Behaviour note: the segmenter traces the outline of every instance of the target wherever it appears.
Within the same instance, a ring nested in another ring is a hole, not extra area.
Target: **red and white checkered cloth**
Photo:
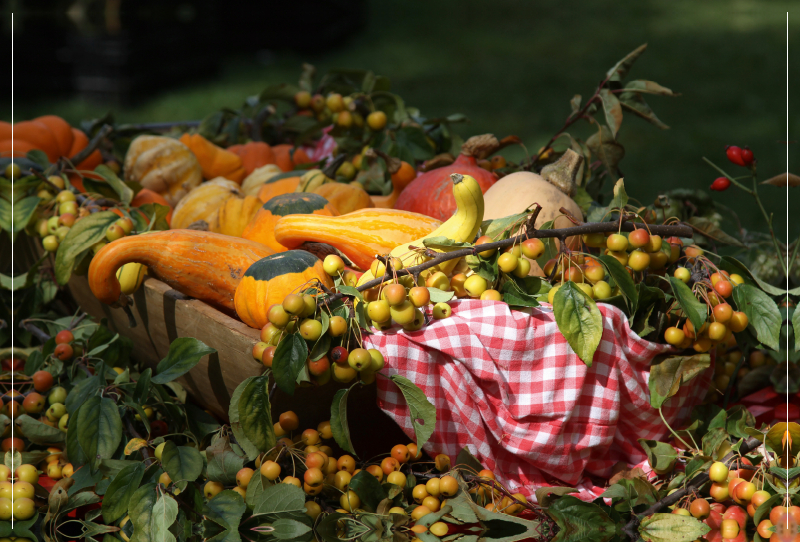
[[[398,327],[366,337],[367,348],[378,348],[386,357],[385,375],[400,374],[418,385],[438,410],[435,430],[425,449],[429,454],[446,453],[453,460],[464,446],[508,488],[532,498],[537,487],[566,485],[580,489],[579,497],[590,500],[603,492],[589,478],[609,478],[613,466],[621,461],[633,466],[647,460],[636,439],[666,440],[668,432],[657,411],[650,406],[648,386],[649,366],[653,357],[669,350],[668,346],[645,341],[632,332],[622,311],[605,303],[598,306],[604,320],[604,332],[590,368],[571,349],[557,327],[549,304],[525,311],[509,309],[506,303],[476,300],[454,301],[452,317],[437,321],[417,332],[407,332]],[[674,426],[687,419],[692,408],[703,400],[713,374],[713,367],[682,387],[662,408],[665,418]],[[397,387],[387,377],[378,378],[378,405],[413,439],[414,434],[405,400]]]

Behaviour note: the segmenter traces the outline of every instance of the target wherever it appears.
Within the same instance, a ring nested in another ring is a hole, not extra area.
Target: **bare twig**
[[[20,327],[25,330],[29,332],[42,342],[46,342],[50,340],[51,336],[27,320],[20,321]]]

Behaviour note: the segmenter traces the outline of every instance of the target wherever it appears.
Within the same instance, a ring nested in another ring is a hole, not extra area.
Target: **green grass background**
[[[793,2],[756,0],[588,1],[539,2],[518,0],[413,2],[394,0],[374,0],[369,3],[369,25],[342,47],[310,56],[278,51],[272,63],[258,62],[256,52],[227,59],[220,76],[201,84],[166,90],[136,106],[113,109],[118,121],[145,122],[197,119],[222,106],[235,107],[270,83],[297,79],[301,62],[312,62],[320,72],[333,67],[365,68],[390,77],[395,91],[430,117],[462,112],[471,119],[460,131],[465,135],[492,132],[499,136],[518,135],[533,153],[561,126],[569,111],[569,100],[576,92],[587,98],[614,62],[642,43],[650,44],[629,78],[654,80],[682,94],[679,98],[647,97],[656,114],[672,129],[663,131],[629,114],[625,116],[619,137],[627,152],[621,166],[629,195],[647,204],[664,190],[680,187],[707,188],[717,175],[700,159],[705,155],[738,175],[745,172],[725,162],[724,145],[749,145],[757,156],[762,180],[786,171],[786,14]],[[72,122],[103,115],[110,108],[73,99],[30,101],[18,95],[15,106],[16,120],[46,113],[60,114]],[[763,219],[750,197],[733,188],[713,197],[738,212],[745,228],[764,229]],[[775,213],[775,227],[781,237],[786,236],[786,189],[762,187],[766,209]],[[800,18],[795,15],[789,46],[794,52],[791,88],[797,89]],[[168,52],[152,62],[180,62],[181,55],[191,54],[191,45],[184,50]],[[789,128],[796,140],[800,118],[793,112]],[[573,134],[585,138],[592,132],[583,123]],[[799,174],[794,143],[789,169]],[[790,220],[792,239],[800,233],[800,221]],[[519,151],[508,150],[509,157],[519,157]],[[302,33],[302,19],[293,22]],[[224,39],[222,35],[197,39]]]

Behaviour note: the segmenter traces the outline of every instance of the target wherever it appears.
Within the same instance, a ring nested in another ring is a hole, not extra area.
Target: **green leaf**
[[[756,285],[770,295],[775,296],[781,296],[786,294],[786,290],[775,287],[761,280],[752,273],[741,261],[729,256],[723,256],[719,264],[719,268],[733,274],[738,274],[742,277],[746,284]]]
[[[351,439],[347,418],[347,400],[350,388],[346,389],[341,389],[337,391],[333,398],[331,408],[331,417],[330,419],[331,429],[334,439],[343,450],[356,456]]]
[[[200,340],[190,337],[178,337],[170,345],[168,355],[157,365],[156,370],[157,374],[151,378],[151,382],[155,384],[165,384],[181,376],[189,371],[198,364],[202,357],[210,354],[216,352],[216,349],[209,347]]]
[[[35,444],[46,446],[50,445],[64,443],[66,435],[57,427],[53,427],[43,423],[25,414],[18,417],[15,421],[16,426],[26,438]]]
[[[649,382],[650,402],[653,408],[660,408],[667,400],[678,392],[680,385],[685,384],[710,366],[710,355],[706,353],[692,356],[659,355],[655,357],[651,363]]]
[[[647,455],[648,461],[651,467],[658,472],[666,472],[672,469],[677,459],[677,453],[674,447],[669,444],[652,440],[642,439],[637,439],[640,445]]]
[[[109,211],[101,211],[85,217],[75,223],[67,234],[63,242],[59,245],[55,260],[55,277],[58,284],[65,285],[71,276],[76,262],[76,258],[98,242],[106,240],[106,231],[109,226],[119,219],[118,215]]]
[[[738,309],[747,315],[750,324],[755,330],[757,339],[763,344],[773,350],[780,350],[779,339],[782,320],[778,307],[772,299],[762,291],[754,286],[742,284],[734,287],[733,292],[733,297]]]
[[[522,289],[522,287],[514,280],[507,280],[500,289],[500,293],[503,294],[503,301],[511,307],[535,307],[540,305],[535,295],[530,294]]]
[[[104,520],[109,524],[114,522],[125,515],[128,509],[130,500],[138,488],[142,480],[145,470],[144,464],[138,462],[123,468],[114,478],[109,486],[106,490],[102,503],[102,512]]]
[[[420,128],[412,126],[405,126],[395,132],[395,141],[402,159],[411,162],[428,160],[434,156],[434,150],[427,138],[424,130]]]
[[[219,482],[225,485],[232,485],[236,483],[236,474],[243,468],[244,462],[243,458],[236,454],[233,450],[227,437],[217,435],[206,450],[207,466],[207,475],[209,480]]]
[[[351,478],[349,489],[355,492],[358,496],[362,503],[366,505],[370,511],[376,511],[380,502],[388,497],[387,493],[375,477],[365,470],[362,470]]]
[[[795,343],[794,344],[794,351],[800,351],[800,310],[796,309],[793,313],[792,320],[792,324],[794,332]],[[26,365],[27,368],[27,362]]]
[[[547,510],[554,519],[559,527],[559,531],[551,542],[577,542],[581,541],[596,542],[606,542],[612,539],[616,533],[616,529],[614,523],[608,516],[601,507],[595,504],[582,501],[569,495],[565,495],[554,501]]]
[[[683,311],[687,316],[696,330],[700,330],[706,321],[708,314],[707,305],[699,301],[689,287],[682,281],[670,275],[669,279],[673,292]]]
[[[647,48],[647,44],[643,44],[635,49],[614,65],[606,74],[610,81],[620,82],[627,76],[632,66],[638,58]]]
[[[178,515],[178,504],[169,494],[161,494],[158,498],[153,508],[151,516],[151,531],[153,540],[171,542],[175,542],[176,538],[169,529],[175,521]]]
[[[353,297],[358,300],[363,302],[364,300],[363,295],[355,287],[344,285],[340,285],[337,290],[344,295]]]
[[[135,223],[135,230],[138,232],[153,231],[161,231],[170,229],[166,218],[172,210],[169,206],[163,205],[156,203],[149,203],[138,206],[138,209],[148,218],[145,220],[140,213],[130,213]]]
[[[746,246],[735,238],[726,233],[710,219],[703,217],[694,216],[689,218],[687,222],[702,235],[717,243],[730,245],[740,247]]]
[[[632,307],[638,306],[638,294],[634,282],[622,264],[612,256],[604,255],[600,255],[595,258],[601,262],[608,272],[611,277],[619,288],[621,293],[630,301]]]
[[[451,291],[446,292],[434,287],[427,287],[430,295],[430,302],[434,304],[442,302],[447,302],[453,299],[455,295],[455,293]],[[800,311],[797,312],[800,313]]]
[[[78,432],[78,441],[81,448],[91,463],[93,471],[97,469],[101,459],[110,459],[118,447],[122,437],[122,423],[116,403],[107,397],[94,396],[86,401],[77,412],[75,421],[70,426],[71,431],[76,425]]]
[[[461,449],[456,459],[455,466],[462,465],[476,472],[486,469],[472,454],[466,446]]]
[[[472,244],[468,242],[457,242],[445,236],[436,236],[423,239],[422,243],[425,247],[433,249],[463,248],[472,246]]]
[[[254,514],[275,514],[294,511],[305,510],[305,494],[301,488],[288,484],[275,484],[266,488],[255,503],[254,510]]]
[[[287,518],[282,518],[272,523],[273,530],[271,533],[274,537],[280,540],[295,540],[305,535],[311,531],[311,527],[299,521]]]
[[[415,433],[417,447],[421,450],[434,431],[437,419],[435,406],[430,402],[424,392],[410,380],[400,375],[391,375],[390,380],[396,384],[403,395],[409,408],[409,414]]]
[[[612,180],[616,181],[619,177],[618,164],[625,155],[625,151],[621,144],[616,141],[610,131],[606,126],[601,126],[596,134],[595,133],[586,140],[586,145],[591,151],[593,155],[599,158],[609,173]]]
[[[646,542],[690,542],[703,536],[711,530],[709,526],[693,517],[666,513],[657,513],[643,519],[639,526],[639,533]]]
[[[608,88],[600,90],[600,96],[602,103],[607,125],[611,131],[613,137],[616,138],[619,129],[623,118],[621,106],[618,99]]]
[[[703,455],[716,459],[716,453],[723,441],[727,440],[728,435],[724,427],[718,427],[711,430],[702,437],[701,446],[703,451]]]
[[[609,209],[623,209],[627,204],[629,199],[625,190],[624,185],[624,179],[619,179],[615,184],[613,191],[613,198],[609,205]]]
[[[130,516],[133,527],[133,534],[130,538],[130,542],[150,542],[155,540],[152,536],[152,513],[156,500],[155,483],[149,483],[144,485],[134,492],[129,501],[128,515]]]
[[[272,367],[276,384],[281,390],[290,395],[293,395],[297,377],[300,372],[305,366],[309,353],[308,347],[306,343],[298,333],[294,333],[284,337],[280,342],[275,352]]]
[[[237,493],[231,490],[226,490],[221,492],[206,503],[203,509],[203,514],[207,519],[223,528],[225,532],[209,540],[219,541],[226,540],[240,540],[238,530],[241,519],[246,510],[246,506],[242,497]],[[233,538],[226,538],[228,533],[235,535]]]
[[[519,213],[501,218],[484,220],[481,226],[481,232],[496,241],[507,238],[511,231],[516,230],[527,218],[529,213],[526,209],[526,212]]]
[[[133,190],[122,181],[108,166],[100,164],[102,165],[97,166],[94,171],[105,179],[108,184],[116,193],[122,203],[129,204],[133,198],[134,194]]]
[[[647,121],[661,129],[667,129],[670,127],[662,122],[653,111],[640,92],[631,91],[619,94],[620,103],[623,108],[630,111],[639,117]]]
[[[566,282],[556,293],[553,300],[553,308],[555,319],[559,329],[573,350],[587,366],[591,366],[593,357],[602,337],[603,329],[603,319],[594,301],[589,297],[572,282]]]
[[[243,432],[239,414],[239,403],[244,390],[250,382],[259,377],[249,377],[237,386],[231,398],[228,412],[231,429],[237,442],[243,450],[250,461],[254,461],[259,454],[259,450],[254,443],[249,440]],[[201,436],[195,435],[202,439],[204,435]],[[209,432],[215,431],[216,427],[210,431]],[[274,436],[274,429],[271,428],[272,432]],[[267,420],[271,420],[271,415]],[[200,429],[201,432],[206,429]]]
[[[275,446],[276,438],[274,431],[270,406],[269,394],[267,389],[269,384],[269,376],[265,375],[257,378],[250,379],[241,395],[238,406],[239,422],[243,432],[247,439],[254,444],[259,451],[266,452]]]
[[[13,227],[11,231],[12,244],[20,231],[24,230],[36,210],[41,198],[34,196],[30,196],[16,201],[13,206]],[[2,229],[7,229],[4,225]]]
[[[148,396],[149,396],[152,370],[151,368],[147,368],[141,372],[132,398],[135,403],[140,404],[146,404]]]
[[[624,88],[629,91],[668,96],[677,96],[680,94],[673,93],[673,91],[653,81],[641,80],[635,80],[627,83]]]
[[[772,426],[766,435],[765,443],[776,452],[783,451],[788,446],[788,442],[784,445],[783,440],[786,433],[788,430],[792,443],[790,450],[790,455],[794,456],[800,453],[800,424],[793,422],[780,422]]]
[[[187,446],[178,446],[172,441],[166,441],[161,458],[163,468],[169,475],[173,482],[184,481],[195,482],[200,476],[204,467],[203,458],[199,451],[195,448]]]

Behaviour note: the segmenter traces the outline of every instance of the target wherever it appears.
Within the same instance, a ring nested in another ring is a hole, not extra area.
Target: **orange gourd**
[[[312,162],[311,160],[303,149],[299,148],[295,148],[287,144],[283,144],[272,147],[276,159],[275,163],[285,172],[293,170],[298,165]]]
[[[359,185],[349,184],[334,182],[322,184],[312,192],[320,195],[328,200],[333,207],[342,215],[361,209],[375,207],[368,193]]]
[[[361,269],[368,269],[376,254],[386,254],[396,247],[426,236],[441,225],[440,221],[420,214],[390,209],[362,209],[345,215],[333,217],[310,215],[294,215],[281,218],[274,227],[274,235],[277,242],[289,248],[294,248],[307,241],[312,242],[326,243],[336,248]]]
[[[267,315],[272,304],[281,303],[287,294],[304,290],[316,284],[322,283],[329,289],[333,289],[333,283],[330,277],[323,269],[323,262],[308,252],[301,250],[292,250],[269,256],[252,264],[245,274],[235,292],[235,308],[240,319],[250,327],[260,329],[269,322]]]
[[[130,203],[131,207],[139,207],[149,203],[153,203],[170,207],[170,210],[166,217],[167,225],[171,224],[172,212],[173,214],[172,207],[164,197],[157,193],[149,189],[143,188],[134,197]]]
[[[294,193],[299,185],[303,172],[298,172],[298,175],[294,175],[285,173],[274,176],[260,187],[257,196],[259,200],[265,203],[275,197],[281,195],[289,193]]]
[[[251,142],[241,145],[234,145],[227,148],[228,151],[238,155],[242,161],[242,165],[246,173],[246,176],[251,174],[254,170],[265,165],[276,163],[276,158],[271,146],[263,142]]]
[[[230,198],[236,198],[240,196],[239,186],[236,182],[220,177],[204,183],[193,189],[175,206],[172,224],[174,228],[179,229],[186,228],[196,221],[202,220],[209,222],[214,213]]]
[[[234,197],[228,199],[218,210],[215,217],[210,221],[209,226],[211,231],[240,238],[249,223],[256,215],[262,205],[261,201],[257,198],[253,196],[246,196],[243,198]]]
[[[401,193],[416,177],[416,172],[413,166],[407,162],[403,161],[399,170],[391,175],[391,180],[393,187],[392,193],[386,196],[370,196],[372,200],[374,207],[381,208],[394,208],[395,204]]]
[[[199,134],[192,134],[184,133],[179,140],[193,152],[201,166],[204,178],[209,179],[224,177],[240,184],[246,175],[241,158],[235,154],[224,149],[214,144]]]
[[[93,293],[101,302],[111,305],[117,305],[121,292],[115,271],[124,264],[135,262],[148,266],[148,274],[166,283],[179,292],[204,301],[231,314],[235,311],[234,300],[236,289],[243,275],[253,263],[272,254],[273,250],[257,243],[216,233],[190,230],[169,230],[160,232],[129,236],[107,244],[92,259],[88,274],[89,285]]]
[[[274,228],[279,219],[288,215],[313,215],[336,216],[337,212],[323,197],[313,193],[292,193],[278,196],[263,204],[261,208],[242,233],[243,238],[262,243],[277,252],[282,252],[288,249],[274,239]]]

